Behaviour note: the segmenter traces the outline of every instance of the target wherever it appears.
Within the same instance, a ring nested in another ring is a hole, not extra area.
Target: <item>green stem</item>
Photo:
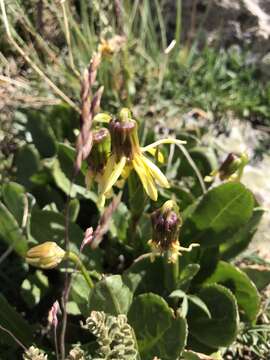
[[[179,262],[178,257],[176,261],[177,262],[171,263],[173,262],[169,262],[169,255],[167,251],[164,256],[165,279],[165,281],[166,287],[169,292],[171,292],[176,289],[179,276]]]
[[[86,281],[90,289],[92,289],[94,286],[94,284],[89,275],[87,270],[80,259],[74,252],[70,251],[68,251],[65,257],[74,263],[79,270],[80,270]]]

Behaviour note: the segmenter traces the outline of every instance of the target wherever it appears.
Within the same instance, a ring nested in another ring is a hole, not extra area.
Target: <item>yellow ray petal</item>
[[[157,160],[161,163],[163,164],[164,162],[164,157],[161,151],[159,150],[161,149],[151,148],[146,149],[148,150],[144,150],[146,151],[151,154],[151,155],[155,157],[157,153]]]
[[[122,157],[118,163],[115,162],[115,157],[111,156],[108,161],[103,175],[103,181],[102,188],[103,188],[102,192],[105,194],[111,189],[116,182],[120,176],[125,166],[126,162],[126,158]]]
[[[152,200],[156,201],[158,196],[156,186],[150,172],[149,171],[147,167],[144,163],[141,155],[135,155],[133,160],[132,161],[133,166],[138,175],[147,194]]]
[[[186,143],[186,141],[179,140],[179,139],[172,138],[168,138],[166,139],[161,139],[155,142],[144,147],[141,147],[141,150],[142,152],[149,151],[149,149],[157,147],[158,145],[165,144],[172,144],[181,145]]]
[[[127,179],[129,177],[130,173],[131,172],[133,168],[131,164],[128,163],[124,168],[122,174],[121,174],[123,179]]]
[[[160,186],[165,188],[169,188],[170,186],[168,181],[166,177],[156,165],[151,161],[144,156],[142,154],[141,158],[147,168],[148,167],[150,172],[156,183]]]

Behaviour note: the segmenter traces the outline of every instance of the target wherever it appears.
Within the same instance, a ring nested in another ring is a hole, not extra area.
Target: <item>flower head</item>
[[[150,242],[150,244],[154,249],[162,254],[168,251],[169,255],[169,259],[171,262],[175,262],[177,258],[179,251],[180,247],[178,239],[182,220],[180,216],[178,207],[174,201],[168,199],[161,208],[152,213],[151,217],[152,225],[152,239]]]
[[[44,243],[33,247],[27,252],[26,256],[26,260],[30,265],[44,269],[51,269],[57,266],[64,258],[66,254],[66,252],[54,242],[46,242]]]
[[[86,175],[86,184],[88,188],[90,188],[94,179],[98,182],[100,177],[103,173],[109,157],[110,153],[111,143],[110,138],[110,134],[107,128],[101,128],[101,129],[93,131],[93,144],[92,149],[87,159],[88,167],[88,171]]]
[[[157,146],[166,143],[177,143],[182,144],[182,141],[174,139],[163,139],[145,147],[140,146],[137,130],[137,122],[131,118],[131,114],[129,110],[125,108],[121,110],[118,119],[112,120],[110,121],[109,128],[111,136],[111,155],[108,160],[103,176],[100,182],[101,187],[101,199],[100,203],[104,204],[106,194],[110,191],[121,175],[125,178],[129,175],[130,171],[134,169],[138,175],[147,194],[152,200],[157,201],[158,195],[157,186],[168,188],[170,187],[169,183],[166,177],[154,163],[144,155],[146,151],[155,156]]]

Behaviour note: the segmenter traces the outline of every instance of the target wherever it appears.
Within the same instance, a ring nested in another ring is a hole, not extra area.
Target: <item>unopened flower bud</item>
[[[174,201],[168,199],[161,208],[157,210],[151,215],[152,227],[152,237],[151,244],[153,245],[162,253],[166,251],[176,251],[179,245],[178,241],[179,233],[182,222],[177,205]]]
[[[28,251],[26,255],[26,260],[30,265],[44,269],[51,269],[57,266],[64,258],[66,254],[66,252],[54,242],[45,242],[45,243],[35,246]]]
[[[224,161],[221,165],[218,171],[220,179],[221,180],[223,180],[230,179],[232,175],[236,175],[238,178],[237,173],[240,172],[240,174],[248,161],[247,155],[245,154],[240,155],[242,156],[238,156],[230,152]]]
[[[52,306],[50,310],[49,309],[48,318],[49,325],[53,326],[53,327],[57,328],[58,324],[58,313],[61,313],[60,306],[58,301],[55,301]]]
[[[224,180],[228,178],[232,175],[238,170],[239,166],[241,163],[241,161],[239,157],[232,153],[231,154],[230,152],[224,161],[221,165],[218,172],[219,172],[219,176],[221,180]]]
[[[87,160],[90,170],[94,173],[96,173],[103,172],[109,156],[110,154],[110,136],[109,131],[105,128],[101,128],[101,129],[93,131],[93,144],[91,152]]]

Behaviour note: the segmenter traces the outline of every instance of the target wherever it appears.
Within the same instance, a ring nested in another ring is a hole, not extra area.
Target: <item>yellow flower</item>
[[[66,254],[66,252],[54,242],[46,242],[44,243],[33,247],[27,252],[26,256],[26,260],[30,265],[44,269],[50,269],[56,267],[64,258]]]
[[[163,139],[155,142],[145,147],[140,147],[137,131],[137,124],[135,120],[131,119],[130,111],[125,108],[120,111],[119,119],[110,121],[109,127],[111,138],[111,155],[108,160],[104,173],[100,181],[100,187],[101,193],[100,200],[100,204],[104,206],[105,197],[116,183],[121,175],[125,178],[129,175],[130,171],[134,169],[138,175],[147,194],[152,200],[157,201],[158,195],[157,186],[168,188],[170,187],[169,183],[166,177],[156,165],[144,155],[145,151],[155,156],[157,146],[163,144],[182,144],[185,142],[175,139]],[[157,159],[162,160],[162,156],[160,154]]]

